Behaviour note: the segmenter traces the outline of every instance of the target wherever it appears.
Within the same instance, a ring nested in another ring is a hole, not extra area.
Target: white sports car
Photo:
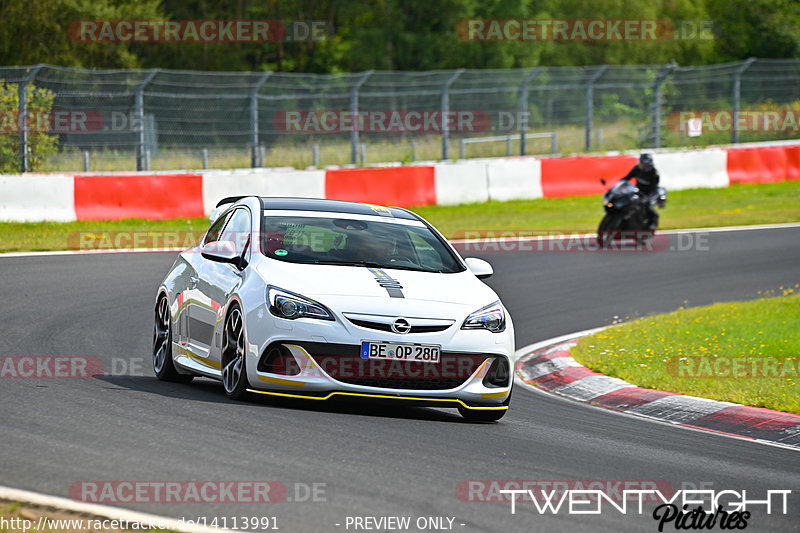
[[[203,241],[181,253],[159,288],[156,299],[153,356],[154,371],[160,380],[187,382],[197,375],[221,380],[228,397],[239,400],[253,393],[321,401],[339,397],[381,398],[437,407],[456,407],[467,420],[498,420],[505,414],[510,402],[515,349],[512,320],[495,292],[479,280],[492,275],[491,265],[477,258],[462,259],[444,237],[426,221],[409,210],[330,200],[247,196],[220,200]]]

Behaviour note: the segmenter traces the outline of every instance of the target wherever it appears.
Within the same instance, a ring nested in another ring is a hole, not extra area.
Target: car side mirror
[[[493,275],[493,268],[487,261],[477,258],[469,257],[465,258],[465,262],[470,271],[479,279],[485,279]]]
[[[203,244],[201,247],[201,254],[203,257],[212,261],[234,264],[238,266],[240,262],[241,258],[236,249],[235,243],[230,241],[214,241]]]

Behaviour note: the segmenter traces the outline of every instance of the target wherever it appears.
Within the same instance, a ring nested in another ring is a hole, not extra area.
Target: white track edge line
[[[186,533],[219,533],[227,530],[198,525],[189,525],[178,519],[139,512],[117,507],[75,501],[70,499],[41,493],[4,486],[0,486],[0,499],[20,502],[45,507],[52,507],[68,511],[102,517],[114,520],[124,520],[130,522],[165,524],[166,528]]]
[[[0,258],[11,257],[25,257],[48,256],[106,254],[117,253],[139,253],[180,252],[187,248],[133,248],[131,249],[74,250],[40,251],[10,252],[0,253]],[[655,234],[666,234],[709,233],[762,230],[796,228],[800,227],[800,223],[786,223],[700,228],[660,230]],[[553,240],[565,237],[591,237],[596,234],[578,234],[572,235],[568,234],[552,235],[511,237],[500,237],[477,239],[454,239],[448,241],[453,244],[476,244],[490,242],[505,242],[519,240]]]
[[[10,252],[0,253],[0,258],[11,257],[26,257],[49,256],[91,255],[119,254],[130,253],[150,253],[181,252],[188,248],[173,248],[134,248],[112,249],[82,250],[65,250],[43,251]]]
[[[667,235],[697,233],[714,233],[746,231],[796,228],[800,227],[800,223],[796,222],[788,223],[764,224],[712,227],[704,228],[693,228],[662,230],[657,230],[655,235]],[[454,239],[448,241],[454,244],[476,244],[492,242],[526,241],[527,240],[537,241],[542,240],[548,241],[567,237],[576,238],[585,238],[594,237],[597,233],[588,233],[576,234],[560,233],[558,234],[530,235],[521,236],[517,237],[513,236],[470,239]],[[514,230],[498,230],[496,233],[502,233],[502,231],[513,233]],[[546,230],[535,230],[538,231],[548,231]]]
[[[778,442],[755,438],[745,437],[684,424],[679,422],[666,420],[647,415],[617,410],[583,401],[552,391],[546,390],[526,383],[514,368],[515,383],[529,391],[576,405],[581,405],[593,409],[598,409],[604,412],[618,415],[631,417],[682,429],[734,439],[740,441],[753,442],[796,452],[800,452],[800,447],[785,444]],[[515,364],[526,361],[532,356],[533,352],[542,348],[589,335],[614,326],[605,326],[585,330],[548,339],[524,346],[516,351]],[[631,385],[640,388],[636,384]]]

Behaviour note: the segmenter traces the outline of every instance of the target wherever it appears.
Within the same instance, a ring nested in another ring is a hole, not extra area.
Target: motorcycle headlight
[[[267,305],[271,313],[277,317],[292,320],[300,318],[309,318],[325,320],[334,320],[333,315],[325,306],[313,300],[292,292],[272,286],[267,286]]]
[[[476,311],[468,316],[460,329],[485,329],[494,333],[498,333],[504,331],[506,326],[505,314],[502,306],[499,300]]]

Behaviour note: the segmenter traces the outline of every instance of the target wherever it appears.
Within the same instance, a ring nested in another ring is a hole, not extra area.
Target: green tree
[[[716,47],[716,58],[705,58],[709,61],[727,61],[745,59],[749,57],[772,58],[783,58],[800,57],[800,3],[796,0],[707,0],[709,11],[715,21]]]
[[[97,0],[0,0],[0,65],[29,65],[44,63],[66,66],[93,68],[137,68],[141,66],[139,45],[128,43],[83,42],[70,36],[70,23],[83,20],[143,20],[164,19],[165,15],[159,8],[159,0],[119,0],[112,2]]]
[[[419,70],[463,68],[510,68],[542,65],[565,66],[608,64],[664,64],[674,59],[681,65],[705,64],[751,57],[780,58],[800,57],[800,2],[793,0],[236,0],[0,0],[0,65],[27,65],[41,63],[92,68],[154,68],[235,71],[239,70],[329,73],[369,70]],[[322,40],[242,43],[112,43],[75,41],[69,37],[69,23],[79,20],[123,20],[127,19],[166,20],[264,19],[285,21],[324,20],[334,31]],[[669,25],[714,23],[712,33],[651,40],[555,42],[551,40],[480,42],[466,40],[459,33],[459,24],[468,19],[598,19],[657,20]]]
[[[4,83],[0,85],[0,147],[0,172],[7,172],[11,173],[20,171],[20,142],[18,113],[19,105],[19,84]],[[40,128],[41,123],[35,125],[29,125],[28,144],[28,165],[30,170],[38,170],[46,156],[56,153],[57,149],[57,141],[56,136],[47,132],[47,128]],[[48,90],[27,85],[26,90],[28,112],[39,117],[51,110],[55,94]]]

